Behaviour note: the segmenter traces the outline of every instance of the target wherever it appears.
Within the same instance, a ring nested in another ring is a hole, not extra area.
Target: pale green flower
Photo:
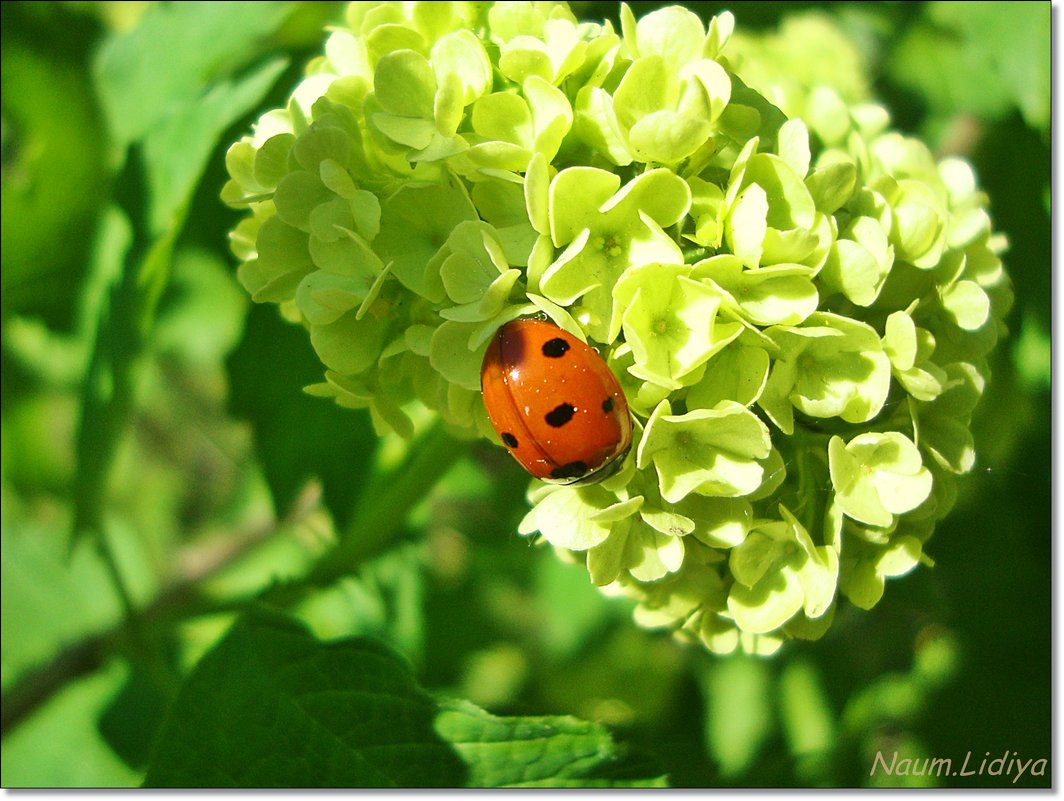
[[[958,158],[937,159],[922,141],[892,130],[889,112],[873,100],[865,55],[822,13],[791,15],[778,31],[747,33],[727,11],[707,21],[682,6],[663,7],[639,18],[622,3],[619,27],[579,20],[564,2],[351,3],[283,106],[265,111],[227,152],[223,200],[245,214],[230,235],[240,281],[255,302],[275,304],[284,318],[302,326],[322,364],[322,379],[306,392],[369,414],[377,431],[412,436],[416,422],[438,416],[456,436],[495,438],[480,391],[480,364],[494,332],[510,319],[545,317],[597,348],[628,398],[634,443],[616,472],[596,485],[558,486],[533,482],[520,532],[585,565],[596,587],[635,599],[635,620],[720,653],[773,654],[790,638],[815,640],[828,631],[841,604],[870,608],[881,600],[887,581],[931,562],[933,528],[955,502],[958,478],[976,465],[970,420],[989,377],[986,357],[1002,336],[1013,293],[1001,258],[1007,249],[971,167]]]

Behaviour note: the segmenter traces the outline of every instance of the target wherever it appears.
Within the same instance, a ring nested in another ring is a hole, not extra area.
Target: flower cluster
[[[863,80],[837,87],[788,66],[795,49],[732,36],[734,17],[725,12],[708,23],[679,5],[638,19],[622,4],[621,29],[578,21],[565,4],[549,2],[352,4],[284,108],[269,111],[228,151],[225,201],[249,212],[231,235],[241,281],[256,301],[272,303],[305,327],[326,371],[310,391],[352,408],[368,408],[378,429],[410,434],[412,408],[432,409],[460,435],[493,437],[479,392],[479,366],[492,334],[507,320],[543,314],[599,349],[623,386],[635,418],[634,444],[621,470],[597,485],[533,485],[522,530],[585,564],[596,586],[635,598],[639,623],[670,628],[716,652],[772,653],[788,637],[815,638],[826,632],[841,597],[864,609],[877,604],[887,579],[928,561],[923,546],[954,498],[954,477],[973,468],[969,420],[989,374],[984,359],[1001,333],[1012,295],[999,257],[1003,250],[970,167],[958,159],[936,160],[923,143],[890,130],[887,110],[865,99]]]

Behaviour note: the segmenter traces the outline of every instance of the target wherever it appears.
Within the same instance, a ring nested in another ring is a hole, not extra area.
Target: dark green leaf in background
[[[98,724],[101,735],[114,752],[128,765],[135,769],[143,769],[147,764],[153,741],[171,699],[167,696],[153,676],[140,666],[135,666],[99,718]]]
[[[757,758],[775,726],[771,696],[772,684],[769,665],[761,658],[738,654],[709,663],[700,677],[706,703],[705,718],[705,735],[709,755],[719,766],[721,774],[726,778],[738,776],[745,772]]]
[[[461,786],[465,772],[459,759],[433,730],[435,703],[416,685],[403,661],[370,640],[352,639],[323,645],[298,624],[274,615],[255,613],[239,621],[221,643],[200,662],[183,687],[164,726],[148,770],[146,784],[155,787],[354,787]]]
[[[1048,124],[1050,110],[1048,88],[1050,80],[1050,3],[1014,0],[1010,2],[937,2],[928,4],[920,21],[909,29],[890,57],[888,68],[891,76],[901,84],[922,93],[935,113],[945,115],[961,112],[992,118],[1002,118],[1012,107],[1018,107],[1030,127],[1041,128]]]
[[[805,783],[827,785],[822,772],[830,763],[831,750],[837,739],[836,725],[823,683],[823,678],[812,661],[796,659],[785,665],[778,682],[779,708],[782,727],[790,753],[796,762],[796,771]]]
[[[437,702],[415,683],[406,664],[383,646],[365,638],[319,642],[297,623],[271,613],[255,612],[241,619],[218,646],[202,659],[183,687],[162,730],[147,772],[146,785],[156,787],[457,787],[539,786],[544,787],[662,786],[663,779],[625,776],[620,751],[603,727],[568,717],[498,718],[466,702]]]
[[[282,23],[291,6],[238,3],[158,5],[149,8],[137,26],[127,33],[115,36],[102,47],[96,62],[97,87],[121,164],[121,152],[128,145],[136,145],[119,180],[120,201],[134,229],[134,244],[100,314],[95,345],[85,378],[78,441],[75,531],[98,528],[111,462],[133,404],[137,380],[134,366],[152,330],[158,303],[168,283],[174,247],[182,231],[192,196],[222,133],[260,101],[283,69],[284,60],[275,60],[238,79],[227,81],[227,73],[240,67],[262,37]],[[220,30],[218,37],[203,37],[203,30]]]
[[[5,319],[10,313],[37,313],[61,329],[69,326],[79,283],[89,256],[94,221],[111,184],[104,165],[105,135],[85,66],[82,37],[73,31],[61,45],[44,32],[63,25],[65,18],[57,3],[35,15],[23,4],[9,4],[4,10],[0,56],[0,95],[3,115],[2,178],[0,185],[0,235],[4,265],[0,275],[0,305]]]
[[[250,311],[243,340],[227,362],[232,389],[231,406],[235,415],[252,423],[261,462],[279,514],[287,510],[309,478],[316,477],[323,483],[324,499],[340,528],[350,519],[357,493],[372,463],[377,441],[367,414],[345,410],[329,402],[302,393],[302,387],[321,381],[321,366],[308,341],[305,331],[282,320],[274,309],[255,304]]]

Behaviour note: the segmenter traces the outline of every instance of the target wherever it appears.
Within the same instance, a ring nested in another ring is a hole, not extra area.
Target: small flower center
[[[616,258],[622,254],[623,248],[618,238],[615,234],[610,233],[601,237],[600,249],[608,258]]]

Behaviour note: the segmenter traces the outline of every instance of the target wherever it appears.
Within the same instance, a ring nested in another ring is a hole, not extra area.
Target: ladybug
[[[612,474],[621,463],[632,441],[632,422],[628,405],[617,379],[596,350],[552,323],[537,319],[517,319],[499,328],[488,348],[481,369],[482,394],[491,423],[510,453],[532,476],[545,481],[562,484],[594,483]]]

